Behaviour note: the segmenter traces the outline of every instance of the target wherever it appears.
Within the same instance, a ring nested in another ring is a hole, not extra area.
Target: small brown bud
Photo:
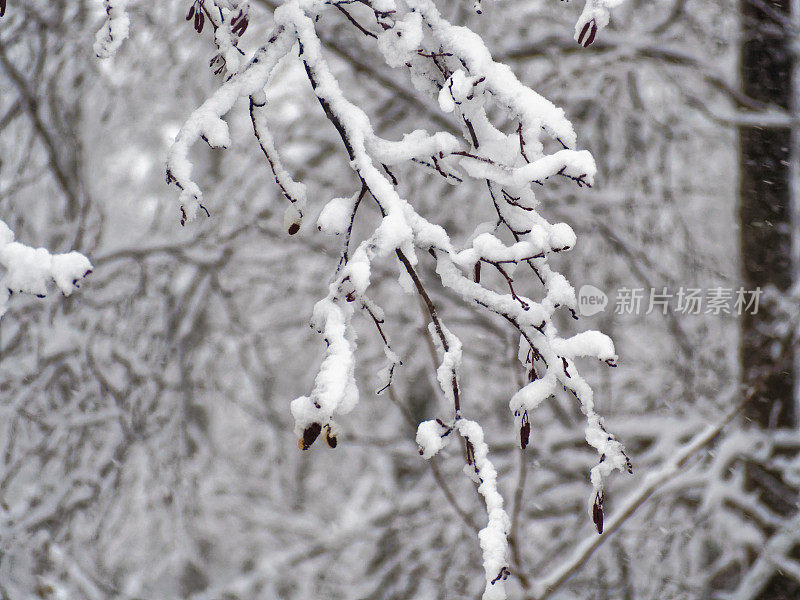
[[[330,448],[336,448],[338,443],[337,437],[331,433],[329,426],[326,431],[326,435],[325,438],[326,442]]]
[[[525,449],[529,443],[530,438],[531,428],[530,422],[528,418],[527,412],[523,412],[522,423],[520,431],[520,441],[521,449]]]
[[[298,447],[302,450],[308,450],[320,434],[322,429],[321,425],[318,423],[313,423],[304,430],[302,438],[299,441]]]

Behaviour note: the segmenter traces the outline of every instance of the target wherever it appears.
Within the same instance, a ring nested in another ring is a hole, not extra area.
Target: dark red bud
[[[190,21],[193,18],[195,14],[195,6],[196,5],[192,4],[186,17],[186,21]]]
[[[598,28],[594,19],[591,20],[585,24],[578,38],[578,43],[582,45],[583,47],[587,47],[592,44],[595,39],[596,33],[597,35]]]
[[[592,515],[595,526],[598,532],[598,534],[602,534],[603,530],[603,520],[604,516],[603,511],[603,496],[602,492],[598,492],[594,500]]]
[[[300,229],[300,225],[297,223],[292,223],[288,229],[288,233],[289,235],[293,235],[297,233]]]
[[[6,7],[6,0],[0,0],[0,17],[2,17],[4,15]]]
[[[480,261],[475,264],[474,271],[474,280],[476,283],[480,283],[481,269],[481,265]]]
[[[530,423],[526,420],[524,420],[520,432],[520,436],[521,448],[524,450],[527,446],[529,442],[531,429]]]

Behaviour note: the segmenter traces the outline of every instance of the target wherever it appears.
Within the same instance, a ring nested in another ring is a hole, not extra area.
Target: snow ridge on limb
[[[576,235],[566,223],[551,224],[537,212],[539,203],[531,187],[558,176],[581,187],[593,185],[596,169],[591,153],[575,149],[577,137],[564,111],[521,83],[508,67],[495,61],[479,36],[442,18],[432,0],[363,0],[356,4],[371,10],[375,21],[362,22],[347,12],[349,4],[309,0],[290,0],[274,12],[274,31],[261,51],[190,116],[172,147],[167,164],[168,180],[179,186],[185,219],[191,219],[201,207],[201,191],[191,178],[190,148],[198,139],[225,147],[231,142],[223,117],[239,98],[249,97],[254,130],[280,189],[290,202],[287,232],[297,233],[306,193],[284,170],[266,125],[264,91],[275,64],[291,52],[302,64],[317,100],[340,137],[362,189],[351,196],[326,201],[316,225],[320,230],[342,238],[342,252],[325,296],[314,308],[312,324],[324,338],[327,349],[310,394],[295,399],[291,406],[300,447],[306,451],[324,431],[329,444],[336,446],[336,416],[352,410],[359,397],[354,375],[356,338],[351,321],[357,310],[373,321],[383,342],[388,364],[386,386],[400,361],[383,330],[384,312],[367,298],[374,263],[387,260],[397,265],[407,289],[417,293],[429,317],[428,331],[440,357],[437,379],[450,414],[418,425],[417,439],[422,457],[429,459],[444,448],[454,432],[465,440],[468,475],[475,480],[486,505],[488,524],[479,537],[484,556],[486,600],[506,599],[503,582],[508,575],[508,520],[480,425],[464,417],[459,371],[463,349],[460,340],[445,325],[417,269],[422,259],[433,259],[439,284],[454,291],[467,305],[490,311],[505,320],[520,337],[520,362],[530,383],[512,397],[510,404],[523,448],[530,443],[532,412],[561,386],[575,396],[586,418],[585,439],[599,454],[599,464],[591,471],[593,518],[600,531],[605,480],[614,470],[631,470],[624,448],[605,428],[595,409],[592,390],[578,372],[575,359],[591,356],[615,367],[616,357],[611,339],[594,331],[564,339],[554,324],[554,313],[561,307],[575,313],[575,288],[549,265],[550,254],[569,251],[576,243]],[[315,25],[331,8],[341,10],[361,33],[373,39],[389,66],[405,70],[416,87],[460,124],[461,138],[442,132],[412,131],[396,142],[376,136],[368,115],[346,97],[327,62]],[[471,180],[483,189],[485,200],[498,216],[493,226],[481,227],[464,247],[456,247],[445,228],[424,218],[397,190],[398,181],[391,168],[411,162],[453,184]],[[375,202],[382,217],[374,230],[351,250],[353,226],[361,202]],[[543,284],[543,295],[535,300],[519,294],[514,285],[514,272],[520,266]],[[495,269],[506,283],[500,292],[479,280],[482,267]],[[510,132],[497,128],[487,115],[498,108],[513,125]],[[500,234],[514,239],[505,244]]]
[[[53,281],[65,296],[69,296],[79,286],[78,282],[92,272],[92,265],[85,256],[77,252],[72,252],[61,254],[52,254],[44,248],[32,248],[14,240],[14,233],[4,222],[0,220],[0,264],[6,270],[0,282],[0,318],[5,314],[10,296],[15,292],[29,293],[43,298],[47,294],[48,284]]]
[[[105,11],[107,16],[103,25],[97,33],[93,49],[98,58],[105,59],[113,57],[117,52],[129,34],[130,20],[126,11],[128,0],[104,0]]]

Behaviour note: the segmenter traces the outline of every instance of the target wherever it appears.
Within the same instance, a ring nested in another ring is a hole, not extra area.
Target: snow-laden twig
[[[277,183],[286,199],[290,201],[284,216],[284,225],[289,234],[297,233],[301,227],[303,215],[307,202],[306,189],[304,185],[293,180],[282,164],[271,133],[267,127],[266,114],[263,108],[266,104],[266,97],[263,93],[253,95],[250,101],[250,114],[254,133],[275,177]]]
[[[420,454],[426,459],[433,458],[452,438],[451,433],[455,431],[465,440],[468,464],[464,468],[465,473],[474,480],[485,503],[488,517],[487,525],[477,533],[483,553],[483,561],[486,583],[482,600],[505,600],[506,595],[504,582],[510,574],[508,566],[508,535],[511,525],[509,517],[504,508],[504,501],[497,488],[497,472],[488,457],[489,448],[484,439],[483,431],[478,423],[459,417],[451,427],[438,420],[424,422],[419,425],[416,440],[420,448]],[[445,356],[442,365],[447,364],[449,359]]]
[[[714,442],[727,424],[731,422],[741,409],[744,403],[739,403],[728,411],[715,423],[707,427],[674,453],[670,459],[657,470],[647,474],[638,488],[620,502],[620,506],[606,522],[606,527],[602,535],[587,538],[574,550],[571,556],[546,577],[535,580],[532,584],[533,592],[529,600],[543,600],[558,588],[589,559],[593,552],[609,538],[651,495],[681,474],[682,470],[696,454]]]
[[[65,296],[71,295],[75,288],[79,287],[78,282],[92,272],[92,265],[85,256],[77,252],[71,252],[63,254],[52,254],[44,248],[32,248],[14,240],[14,233],[4,222],[0,221],[0,264],[5,270],[0,283],[0,318],[6,312],[11,294],[15,292],[29,293],[41,297],[46,295],[49,284],[52,280]]]
[[[98,58],[105,59],[113,57],[117,52],[125,40],[129,37],[130,20],[126,10],[128,0],[104,0],[105,11],[107,16],[103,25],[97,32],[93,50]]]
[[[238,74],[229,80],[198,108],[194,111],[181,128],[170,150],[167,160],[167,182],[175,183],[181,190],[181,208],[184,222],[193,220],[201,209],[202,193],[199,186],[192,178],[193,166],[189,158],[190,149],[198,140],[203,139],[212,147],[224,147],[230,145],[230,136],[227,124],[222,119],[231,109],[239,98],[255,95],[260,98],[272,72],[277,63],[292,47],[294,40],[291,36],[285,34],[282,27],[277,27],[263,47],[258,50],[247,66]]]

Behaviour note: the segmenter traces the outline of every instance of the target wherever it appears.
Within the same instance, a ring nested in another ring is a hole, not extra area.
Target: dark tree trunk
[[[739,209],[743,286],[751,290],[773,286],[781,291],[788,291],[794,279],[792,260],[792,205],[791,190],[792,130],[788,127],[769,128],[745,126],[739,128],[740,150],[740,202]],[[790,19],[790,0],[741,0],[742,40],[740,62],[742,89],[746,95],[767,105],[789,111],[792,107],[792,73],[794,65],[790,35],[781,24],[781,18]],[[743,384],[757,392],[745,408],[745,415],[755,426],[765,429],[796,427],[797,421],[794,394],[793,353],[791,349],[776,359],[774,348],[783,341],[777,339],[774,323],[780,317],[762,303],[756,315],[742,315],[740,355]],[[797,494],[769,464],[749,463],[746,467],[747,486],[758,493],[765,506],[778,515],[785,516],[795,512]],[[758,596],[765,600],[800,598],[800,583],[777,572]]]

